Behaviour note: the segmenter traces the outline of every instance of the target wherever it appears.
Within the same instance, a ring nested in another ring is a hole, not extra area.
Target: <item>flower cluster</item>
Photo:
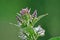
[[[45,30],[43,29],[42,28],[40,25],[39,26],[34,28],[34,31],[40,35],[40,36],[44,36]]]
[[[16,18],[18,23],[19,24],[17,24],[19,28],[20,26],[20,31],[19,36],[21,40],[38,40],[36,39],[40,36],[43,36],[45,33],[45,31],[39,24],[38,27],[34,27],[37,22],[43,17],[49,14],[40,15],[42,16],[37,17],[37,10],[35,10],[31,16],[30,11],[32,9],[24,8],[26,9],[22,9],[19,14],[18,12]]]

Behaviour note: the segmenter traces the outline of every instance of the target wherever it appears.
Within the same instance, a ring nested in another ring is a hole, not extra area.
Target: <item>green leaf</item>
[[[60,40],[60,37],[52,37],[54,38],[50,38],[49,40]]]
[[[48,13],[47,13],[43,15],[42,15],[37,18],[34,19],[32,23],[33,23],[33,26],[42,18],[48,15]]]

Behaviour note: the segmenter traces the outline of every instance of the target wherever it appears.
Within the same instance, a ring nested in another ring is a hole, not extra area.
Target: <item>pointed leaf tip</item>
[[[35,10],[32,15],[33,17],[37,17],[37,10]]]

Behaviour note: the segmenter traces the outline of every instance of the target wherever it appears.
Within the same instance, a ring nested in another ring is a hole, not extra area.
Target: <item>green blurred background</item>
[[[19,28],[13,25],[8,24],[11,23],[9,22],[16,23],[16,19],[15,16],[16,18],[16,13],[18,13],[21,9],[26,7],[31,8],[31,12],[32,14],[35,9],[39,10],[38,11],[38,16],[43,14],[48,13],[49,15],[41,19],[38,23],[39,24],[46,30],[45,36],[37,38],[39,39],[37,40],[47,40],[51,38],[51,37],[55,37],[60,36],[60,0],[0,0],[0,40],[19,40],[18,35],[17,37],[18,31]]]

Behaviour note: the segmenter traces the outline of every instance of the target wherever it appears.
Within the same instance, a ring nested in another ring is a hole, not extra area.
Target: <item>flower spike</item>
[[[45,30],[39,25],[36,27],[34,27],[37,22],[41,20],[40,19],[48,15],[48,13],[47,13],[43,15],[41,15],[37,17],[37,10],[35,10],[31,16],[30,11],[32,9],[25,8],[21,10],[19,14],[18,12],[16,17],[18,24],[12,24],[17,26],[18,26],[20,30],[18,31],[20,32],[19,35],[20,40],[38,40],[36,39],[40,36],[44,36],[45,34]],[[9,23],[11,24],[13,23]]]

